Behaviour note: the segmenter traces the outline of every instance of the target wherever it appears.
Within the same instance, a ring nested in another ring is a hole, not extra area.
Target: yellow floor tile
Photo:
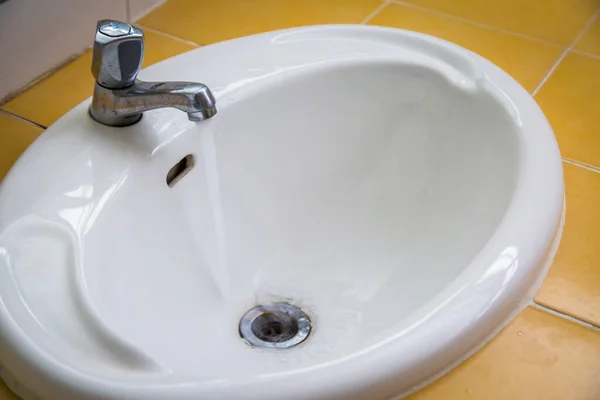
[[[600,55],[600,18],[598,18],[585,33],[581,39],[576,43],[575,50],[583,51],[597,55]]]
[[[468,360],[439,380],[408,398],[412,400],[594,400],[600,399],[600,332],[598,332],[534,308],[527,308],[490,343]]]
[[[6,110],[45,126],[48,126],[69,110],[92,94],[94,82],[90,69],[91,65],[91,53],[88,51],[83,55],[25,91],[1,107]]]
[[[20,119],[0,111],[0,183],[12,165],[29,145],[42,133],[43,129],[29,122]]]
[[[52,124],[65,113],[88,97],[92,95],[94,83],[94,79],[91,73],[91,52],[89,51],[83,55],[2,106],[6,110],[45,126]],[[145,67],[164,59],[192,49],[196,47],[190,44],[157,33],[145,31],[145,51],[143,67]]]
[[[533,90],[543,78],[560,55],[562,51],[558,46],[550,45],[533,41],[512,35],[504,34],[499,32],[441,16],[438,14],[420,10],[412,7],[390,4],[371,20],[368,24],[402,28],[433,35],[453,42],[470,49],[494,62],[514,77],[529,91]]]
[[[381,4],[382,0],[250,0],[171,0],[166,3],[140,20],[140,24],[186,39],[202,44],[208,44],[257,33],[303,25],[348,23],[360,23]]]
[[[559,250],[548,275],[541,289],[535,301],[548,307],[591,323],[600,326],[600,173],[569,164],[564,163],[567,211],[565,227]]]
[[[600,168],[600,114],[599,110],[600,98],[600,59],[596,59],[575,53],[569,53],[542,87],[535,97],[549,120],[552,126],[560,147],[561,152],[564,157]]]
[[[440,0],[406,0],[408,2],[481,23],[508,30],[566,46],[571,43],[593,15],[600,5],[596,0]]]

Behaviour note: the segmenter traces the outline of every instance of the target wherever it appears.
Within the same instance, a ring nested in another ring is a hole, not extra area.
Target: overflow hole
[[[173,187],[174,185],[188,173],[190,172],[195,165],[195,158],[192,154],[188,154],[168,171],[166,178],[166,182],[169,187]]]

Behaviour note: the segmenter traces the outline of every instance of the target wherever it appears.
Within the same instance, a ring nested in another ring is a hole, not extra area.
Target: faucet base
[[[143,113],[120,116],[111,115],[110,111],[104,110],[100,111],[91,106],[90,106],[88,110],[89,115],[96,121],[103,124],[108,126],[121,127],[129,126],[135,124],[141,120]]]

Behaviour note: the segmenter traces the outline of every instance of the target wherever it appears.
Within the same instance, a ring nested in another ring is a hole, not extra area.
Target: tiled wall
[[[489,344],[449,374],[411,397],[415,400],[445,400],[462,399],[491,400],[600,400],[600,25],[598,0],[224,0],[169,0],[137,23],[146,31],[145,65],[199,46],[254,33],[293,26],[328,23],[363,23],[404,28],[435,35],[476,51],[501,66],[533,94],[552,124],[564,159],[567,206],[567,218],[561,246],[547,278],[534,303],[523,312]],[[93,86],[89,52],[0,108],[0,156],[0,179],[27,145],[64,113],[90,95]],[[0,400],[14,399],[0,383]]]
[[[90,46],[94,31],[95,23],[98,19],[109,18],[127,21],[141,16],[163,0],[12,0],[0,5],[0,99],[5,98],[45,72],[59,65]]]

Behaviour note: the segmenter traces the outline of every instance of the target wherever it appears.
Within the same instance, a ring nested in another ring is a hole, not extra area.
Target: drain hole
[[[255,347],[272,348],[287,348],[295,346],[305,340],[308,336],[312,328],[311,322],[307,315],[299,308],[287,303],[272,303],[255,307],[246,313],[242,319],[239,328],[241,337],[245,339],[247,343]]]
[[[167,174],[166,178],[166,182],[169,187],[172,187],[181,179],[188,173],[189,173],[195,164],[195,157],[191,154],[189,154],[181,160],[170,169]]]
[[[264,341],[281,343],[289,340],[297,334],[299,329],[298,325],[298,321],[288,314],[284,312],[275,314],[276,313],[266,312],[256,317],[252,323],[252,331],[255,336]]]

